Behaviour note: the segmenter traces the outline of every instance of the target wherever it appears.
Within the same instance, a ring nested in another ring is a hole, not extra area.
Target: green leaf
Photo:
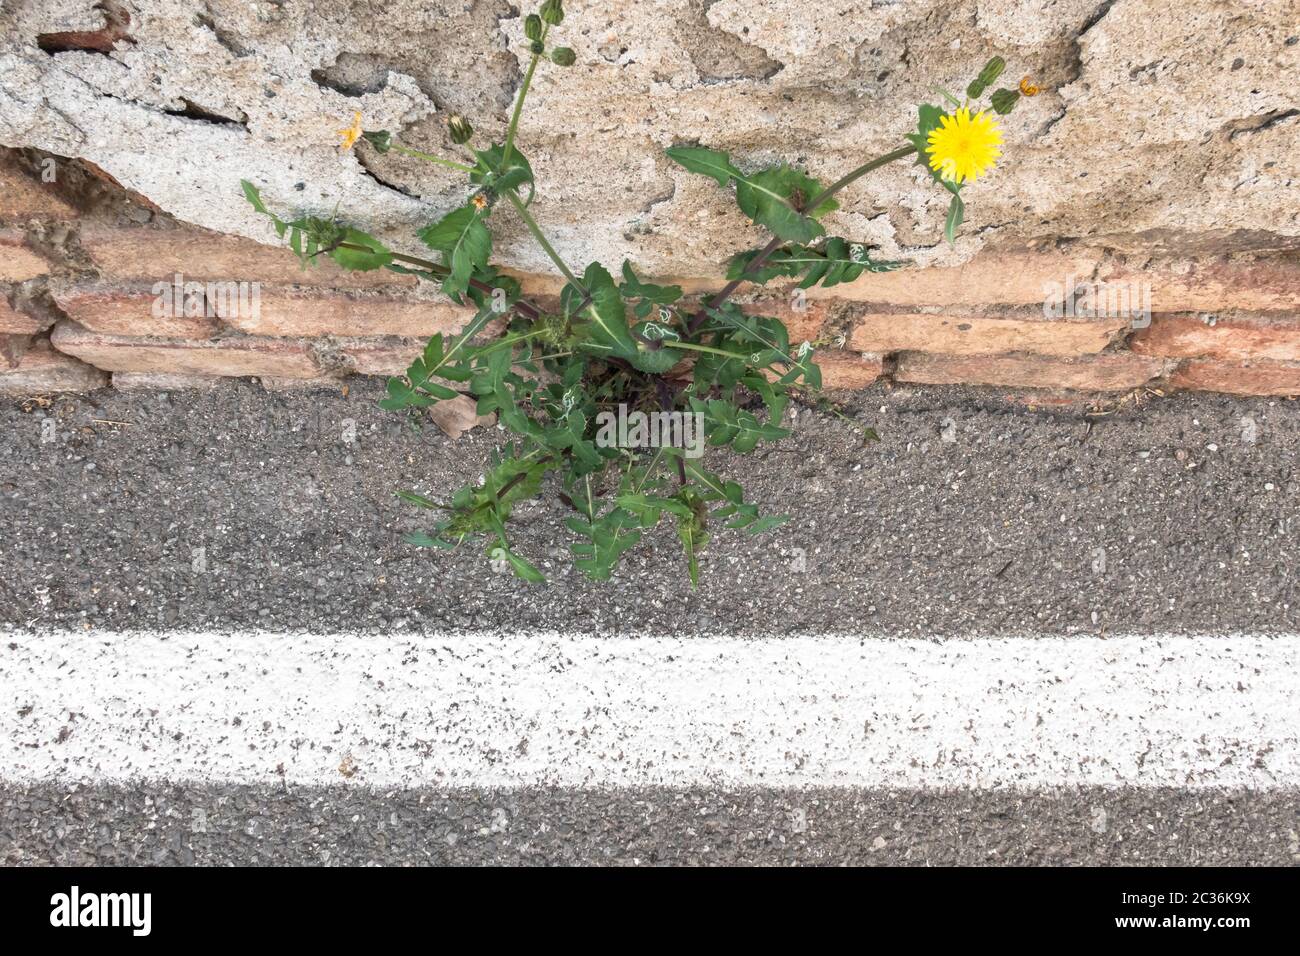
[[[395,493],[399,498],[423,508],[430,509],[442,509],[444,506],[426,497],[410,491],[401,490]]]
[[[958,195],[952,195],[945,223],[945,238],[951,244],[955,244],[956,233],[964,218],[964,202]]]
[[[280,239],[284,236],[287,224],[267,208],[262,200],[259,188],[247,180],[241,180],[241,185],[245,198],[257,212],[270,218]]]
[[[808,288],[819,283],[826,287],[853,281],[863,274],[893,271],[907,264],[903,261],[873,260],[870,255],[871,246],[865,243],[854,243],[838,237],[831,237],[814,246],[791,244],[775,249],[757,270],[749,268],[760,250],[751,250],[739,254],[732,259],[727,274],[729,280],[743,279],[761,284],[777,277],[802,278],[799,288]]]
[[[493,560],[506,560],[517,577],[532,583],[545,583],[545,578],[539,569],[531,563],[508,548],[499,545],[490,549],[489,553]]]
[[[713,399],[705,401],[691,395],[690,402],[692,410],[704,417],[706,434],[710,445],[719,446],[730,445],[739,453],[746,453],[753,450],[761,440],[773,441],[782,439],[790,434],[788,429],[760,422],[752,413],[740,409],[723,400]]]
[[[708,541],[708,535],[705,524],[705,513],[703,505],[691,499],[689,491],[684,489],[683,493],[693,505],[688,509],[689,514],[684,516],[680,514],[677,517],[679,539],[682,543],[687,558],[689,578],[693,587],[699,587],[699,554]]]
[[[520,151],[516,145],[512,144],[510,157],[507,163],[502,163],[504,148],[503,144],[497,144],[486,150],[475,150],[475,155],[487,169],[477,168],[470,175],[471,182],[483,186],[495,192],[517,189],[521,185],[534,184],[534,174],[528,161]]]
[[[608,580],[622,555],[642,538],[638,519],[623,509],[615,508],[597,519],[571,518],[566,523],[569,528],[587,540],[572,545],[576,567],[595,581]],[[599,503],[588,496],[580,509],[593,515]]]
[[[442,253],[450,272],[442,284],[443,292],[458,301],[466,291],[475,270],[486,267],[492,248],[492,236],[483,220],[483,214],[472,206],[466,206],[452,211],[437,222],[419,231],[418,236],[429,247]]]
[[[422,355],[413,362],[407,371],[405,380],[395,377],[389,379],[387,385],[388,397],[380,401],[380,406],[387,410],[398,410],[408,407],[426,407],[442,400],[453,398],[460,393],[431,380],[438,377],[454,381],[469,381],[472,372],[465,360],[470,349],[466,346],[469,341],[497,316],[490,304],[481,309],[457,337],[446,339],[439,333],[431,337]]]
[[[666,150],[666,155],[672,160],[691,172],[707,176],[715,180],[721,186],[726,186],[732,178],[740,177],[741,173],[732,165],[727,152],[700,147],[673,147]]]
[[[764,226],[780,238],[792,242],[807,243],[824,233],[824,229],[814,218],[838,208],[833,200],[824,201],[817,209],[799,211],[823,191],[819,183],[801,171],[784,165],[762,170],[750,176],[738,176],[736,190],[737,202],[743,212],[755,222]]]
[[[620,293],[608,271],[598,263],[591,263],[584,274],[582,283],[592,299],[582,311],[581,317],[589,320],[585,327],[587,335],[579,347],[603,356],[617,356],[629,361],[637,355],[637,348],[627,324],[625,307]],[[584,299],[582,291],[570,284],[562,292],[562,305],[566,313],[571,313]]]
[[[388,266],[392,263],[392,255],[385,246],[372,236],[354,228],[348,228],[343,232],[342,241],[354,245],[365,246],[368,251],[340,248],[332,248],[327,254],[342,268],[353,271],[370,271]]]
[[[711,319],[733,330],[731,344],[750,350],[746,360],[751,369],[764,369],[779,365],[784,367],[778,370],[780,386],[792,385],[801,377],[809,387],[820,388],[820,372],[810,359],[813,352],[811,345],[805,342],[796,349],[791,349],[787,330],[783,322],[773,317],[749,316],[733,303],[728,303],[720,308],[707,310]]]
[[[640,299],[655,305],[671,305],[682,297],[683,289],[678,285],[664,286],[642,282],[636,275],[629,261],[625,259],[622,268],[623,282],[619,287],[621,295],[627,299]]]

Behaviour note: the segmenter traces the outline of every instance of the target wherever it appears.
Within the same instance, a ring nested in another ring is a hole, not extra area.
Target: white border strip
[[[388,787],[843,786],[885,788],[1037,788],[1075,785],[1274,788],[1300,786],[1300,636],[894,639],[850,637],[606,637],[500,633],[387,637],[295,634],[89,633],[8,634],[0,648],[0,782],[157,780]]]

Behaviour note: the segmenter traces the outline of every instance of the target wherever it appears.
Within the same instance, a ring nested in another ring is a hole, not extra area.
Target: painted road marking
[[[581,637],[552,634],[462,634],[454,636],[88,633],[10,634],[0,646],[0,781],[157,779],[202,782],[396,786],[686,786],[707,785],[1035,788],[1073,785],[1278,788],[1300,785],[1300,636],[987,638],[933,641],[847,637]]]

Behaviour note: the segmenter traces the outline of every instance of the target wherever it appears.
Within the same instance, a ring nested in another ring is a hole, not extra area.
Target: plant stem
[[[747,356],[706,345],[682,341],[665,339],[661,342],[666,347],[706,352],[744,361]]]
[[[389,148],[393,151],[431,163],[464,172],[473,172],[475,167],[439,157],[395,143],[391,143]]]
[[[785,243],[782,239],[774,236],[750,262],[740,277],[731,281],[708,301],[692,318],[688,328],[689,334],[694,334],[707,317],[708,310],[719,308],[739,287],[749,274],[758,271],[771,255]],[[804,209],[816,209],[846,187],[869,172],[916,152],[916,146],[908,145],[878,157],[858,167],[828,187],[806,204]]]
[[[389,253],[394,260],[411,264],[426,270],[436,276],[446,276],[449,270],[445,266],[428,260],[399,253]],[[518,299],[510,307],[524,317],[534,321],[541,316],[540,308],[522,299]],[[360,244],[344,242],[339,242],[336,248],[373,253],[374,249]],[[495,287],[477,280],[471,279],[469,285],[480,291],[491,294],[495,291]]]
[[[509,160],[525,100],[529,91],[537,65],[541,57],[540,53],[532,53],[514,108],[508,129],[505,143],[503,148],[501,165],[503,169]],[[544,43],[549,32],[549,23],[544,28],[541,40]]]
[[[535,240],[546,254],[562,273],[568,281],[586,295],[586,290],[581,284],[542,232],[536,221],[513,190],[506,190],[504,194],[524,222]]]
[[[838,180],[807,204],[807,209],[815,209],[846,187],[861,177],[874,170],[916,152],[916,147],[909,145],[883,155],[864,164]]]

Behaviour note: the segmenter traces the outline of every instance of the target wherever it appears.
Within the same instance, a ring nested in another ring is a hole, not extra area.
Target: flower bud
[[[564,47],[560,47],[554,49],[551,53],[551,60],[557,65],[563,67],[573,66],[576,61],[576,52],[570,48]]]
[[[544,0],[540,10],[540,15],[542,20],[551,25],[558,26],[563,22],[564,16],[564,12],[562,4],[562,0]]]
[[[531,41],[537,41],[541,39],[543,27],[541,18],[536,14],[530,14],[525,18],[524,33],[526,38]]]
[[[984,86],[990,85],[998,79],[1005,67],[1005,60],[999,56],[993,56],[986,64],[978,76],[978,81]]]
[[[453,143],[460,145],[469,141],[473,135],[474,131],[470,123],[463,117],[457,114],[450,117],[448,121],[448,130]]]
[[[542,41],[538,40],[534,40],[530,45],[530,49],[533,54],[540,55],[544,52],[545,47]]]

